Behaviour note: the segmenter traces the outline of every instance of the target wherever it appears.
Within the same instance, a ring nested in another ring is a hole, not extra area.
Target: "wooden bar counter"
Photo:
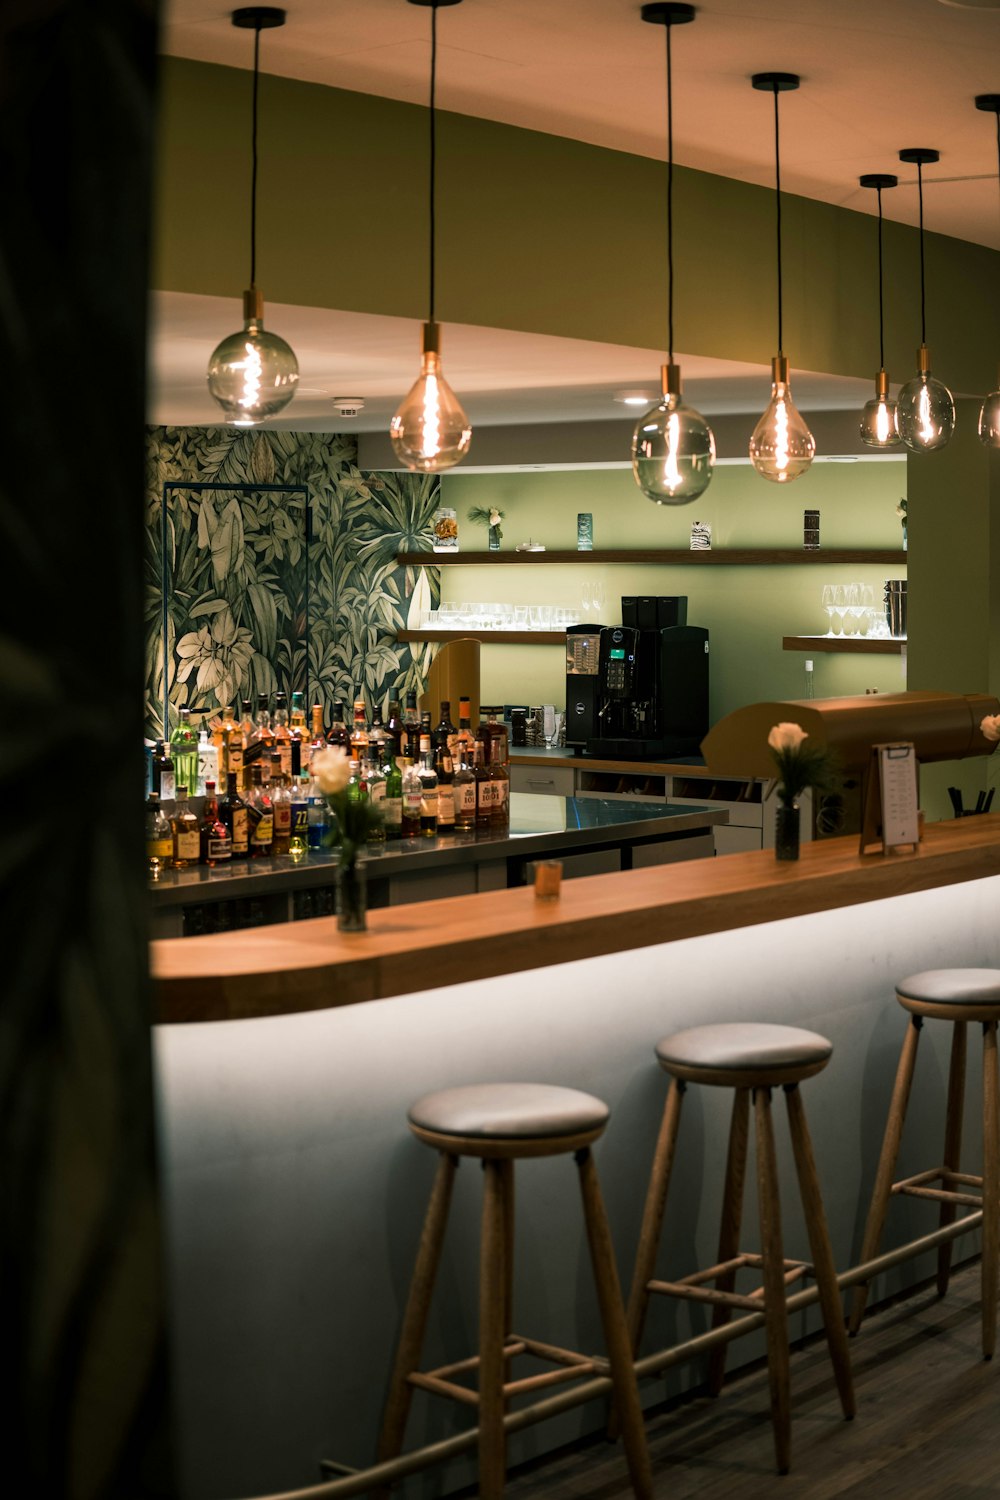
[[[799,862],[779,863],[770,850],[564,882],[557,901],[538,902],[529,887],[371,911],[366,934],[340,934],[332,917],[230,933],[153,942],[152,957],[158,1020],[168,1022],[244,1019],[340,1006],[412,992],[415,971],[432,977],[437,986],[508,974],[867,902],[1000,874],[1000,814],[931,825],[916,852],[859,856],[856,836],[804,844]]]

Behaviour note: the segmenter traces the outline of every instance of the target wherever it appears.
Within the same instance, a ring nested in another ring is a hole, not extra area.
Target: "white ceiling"
[[[886,217],[916,223],[915,169],[897,161],[900,147],[927,146],[941,150],[941,161],[925,170],[925,227],[1000,249],[1000,199],[995,116],[975,110],[975,94],[1000,91],[1000,0],[700,0],[696,22],[673,32],[676,161],[754,183],[773,184],[773,116],[769,97],[749,87],[754,71],[787,70],[802,75],[802,89],[782,99],[782,180],[786,191],[872,212],[876,195],[856,185],[862,172],[896,171],[901,187],[883,195]],[[438,103],[440,107],[653,157],[664,157],[664,32],[640,22],[640,0],[469,0],[439,11]],[[653,394],[661,353],[490,330],[448,327],[445,366],[475,425],[621,416],[615,397],[630,386]],[[263,71],[423,104],[427,96],[430,11],[402,0],[289,0],[286,27],[261,34]],[[417,323],[269,304],[268,325],[290,340],[300,360],[302,383],[282,425],[370,431],[385,424],[416,372]],[[152,421],[204,423],[218,418],[203,385],[210,347],[240,322],[237,301],[161,293],[154,300]],[[205,0],[167,0],[162,51],[245,68],[252,63],[252,33],[231,27],[231,7]],[[683,358],[688,397],[708,412],[754,409],[767,368]],[[796,395],[803,409],[855,404],[865,384],[796,372]],[[357,395],[367,399],[362,419],[346,423],[332,416],[332,397]]]

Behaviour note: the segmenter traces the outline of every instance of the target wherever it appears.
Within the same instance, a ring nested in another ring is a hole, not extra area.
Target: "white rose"
[[[782,722],[772,727],[768,736],[768,745],[774,752],[790,751],[797,750],[808,735],[796,722]]]
[[[496,509],[490,509],[489,516],[489,525],[494,527],[499,525],[502,519],[500,512]]]
[[[984,738],[992,742],[996,742],[1000,741],[1000,715],[994,715],[990,716],[986,716],[981,720],[980,727],[981,732]]]
[[[342,746],[332,746],[313,754],[310,764],[312,772],[316,779],[322,792],[327,795],[338,794],[347,788],[351,773],[351,760]]]

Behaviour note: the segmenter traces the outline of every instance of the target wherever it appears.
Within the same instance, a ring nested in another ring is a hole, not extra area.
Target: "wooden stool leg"
[[[514,1164],[513,1160],[500,1160],[498,1164],[503,1197],[503,1214],[505,1234],[504,1256],[505,1274],[503,1328],[503,1341],[506,1346],[512,1332],[513,1320],[514,1231],[515,1227]],[[504,1401],[505,1414],[511,1409],[510,1399]],[[505,1378],[510,1370],[505,1362]]]
[[[392,1374],[377,1452],[378,1462],[397,1457],[401,1450],[413,1389],[408,1380],[409,1374],[418,1368],[423,1340],[442,1247],[458,1159],[442,1152],[424,1223]],[[372,1494],[385,1495],[389,1491],[381,1490]]]
[[[724,1264],[737,1255],[739,1247],[749,1127],[749,1088],[737,1088],[734,1093],[723,1200],[717,1264]],[[724,1379],[728,1345],[721,1344],[711,1351],[709,1359],[708,1388],[712,1396],[719,1396]],[[718,1328],[731,1319],[731,1308],[716,1304],[713,1309],[712,1328]],[[720,1274],[715,1283],[717,1290],[731,1292],[735,1284],[735,1270]]]
[[[983,1023],[983,1113],[984,1127],[983,1164],[982,1289],[982,1341],[984,1358],[991,1359],[995,1350],[997,1318],[998,1262],[1000,1255],[1000,1151],[998,1101],[998,1053],[997,1020]]]
[[[633,1493],[640,1500],[652,1500],[653,1487],[641,1407],[610,1233],[591,1151],[585,1148],[576,1153],[587,1235],[613,1387]]]
[[[790,1407],[789,1358],[783,1251],[770,1087],[756,1087],[754,1091],[761,1249],[770,1394],[775,1447],[778,1473],[787,1473],[790,1465]]]
[[[653,1160],[627,1308],[627,1323],[633,1357],[638,1353],[649,1301],[648,1283],[653,1277],[678,1133],[685,1083],[673,1078],[669,1089]]]
[[[499,1500],[504,1491],[506,1459],[503,1388],[505,1372],[503,1348],[508,1300],[506,1198],[503,1163],[486,1158],[483,1162],[484,1184],[480,1263],[479,1328],[479,1494],[482,1500]]]
[[[953,1171],[959,1171],[966,1069],[967,1025],[964,1021],[954,1022],[951,1053],[944,1150],[942,1161],[943,1166]],[[948,1241],[938,1247],[936,1284],[938,1295],[943,1297],[947,1292],[950,1276],[953,1241]],[[956,1214],[955,1203],[941,1202],[939,1224],[943,1227],[953,1222]]]
[[[892,1097],[860,1258],[862,1263],[874,1258],[879,1248],[892,1186],[913,1076],[922,1021],[919,1016],[911,1016],[905,1034]],[[863,1317],[869,1289],[867,1283],[859,1283],[854,1290],[848,1331],[853,1335],[857,1333]]]
[[[798,1084],[785,1088],[791,1139],[811,1250],[813,1264],[832,1365],[844,1415],[851,1419],[855,1413],[855,1399],[843,1310],[811,1141]]]

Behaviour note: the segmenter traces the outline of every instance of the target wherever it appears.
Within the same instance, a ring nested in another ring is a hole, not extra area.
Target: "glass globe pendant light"
[[[396,455],[408,469],[423,472],[439,472],[452,467],[465,458],[471,444],[472,430],[465,412],[441,371],[440,350],[440,328],[435,319],[435,275],[436,111],[437,11],[438,7],[458,4],[461,0],[409,0],[410,4],[430,6],[432,13],[431,40],[429,190],[429,317],[423,325],[420,375],[393,417],[390,426],[390,437]]]
[[[244,328],[224,339],[215,349],[209,362],[207,377],[209,390],[232,425],[250,426],[281,411],[293,398],[299,377],[297,357],[285,340],[263,328],[263,297],[256,285],[256,224],[259,55],[260,31],[283,26],[286,11],[272,7],[245,7],[232,12],[232,24],[239,29],[254,29],[252,132],[250,285],[243,295]]]
[[[994,389],[984,400],[979,416],[978,425],[978,434],[981,442],[987,447],[1000,449],[1000,389]],[[998,164],[1000,164],[1000,94],[985,94],[975,97],[976,108],[983,111],[994,112],[997,118],[997,134]]]
[[[882,190],[898,186],[898,178],[890,174],[865,174],[859,178],[860,186],[876,189],[878,197],[878,265],[880,365],[875,384],[876,396],[866,403],[860,425],[860,437],[867,446],[878,449],[898,447],[901,441],[897,427],[896,403],[888,396],[888,377],[884,367],[883,251]]]
[[[788,483],[808,470],[815,454],[815,440],[792,399],[789,381],[789,363],[783,352],[780,147],[778,97],[781,92],[797,90],[801,81],[797,74],[769,72],[752,75],[751,82],[755,90],[773,92],[774,103],[776,182],[778,353],[772,360],[772,390],[769,404],[756,426],[750,439],[749,454],[754,467],[761,476],[776,483]]]
[[[917,374],[900,389],[897,401],[897,427],[903,443],[914,452],[927,452],[943,448],[951,438],[955,423],[955,405],[949,389],[932,376],[926,338],[925,275],[922,181],[922,165],[939,161],[939,151],[925,148],[908,148],[899,152],[900,160],[917,165],[918,175],[921,316],[921,343],[917,353]]]
[[[673,160],[671,26],[692,22],[696,14],[694,5],[677,3],[653,3],[642,5],[642,21],[664,26],[666,35],[667,121],[668,170],[667,185],[668,341],[668,363],[661,367],[662,400],[647,411],[634,428],[631,448],[633,475],[638,486],[651,501],[663,505],[684,505],[700,497],[711,481],[716,456],[714,434],[704,418],[681,400],[681,371],[673,359]]]

